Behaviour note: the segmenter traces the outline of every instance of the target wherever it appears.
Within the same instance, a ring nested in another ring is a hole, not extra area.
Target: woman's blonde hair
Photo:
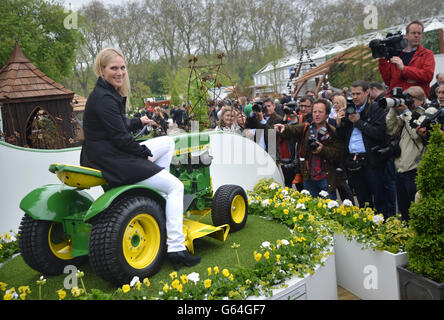
[[[234,118],[233,110],[231,109],[233,108],[224,108],[221,113],[220,118],[218,124],[219,127],[222,128],[227,127],[227,125],[223,120],[223,116],[224,118],[225,113],[230,112],[232,114],[232,118]],[[232,124],[234,123],[234,119],[232,120]]]
[[[93,68],[95,74],[99,77],[103,77],[102,72],[102,68],[104,68],[114,57],[119,56],[125,61],[125,59],[121,51],[114,48],[105,48],[99,52],[95,60]],[[122,85],[117,91],[123,96],[128,97],[127,101],[129,102],[129,98],[131,91],[131,89],[129,77],[128,70],[126,70],[126,75],[123,81]]]
[[[154,109],[154,111],[160,112],[159,113],[160,117],[163,119],[164,119],[163,112],[162,113],[162,108],[160,106],[156,106]]]
[[[337,95],[332,99],[338,99],[338,103],[339,103],[341,109],[346,107],[347,103],[345,97],[341,95]]]

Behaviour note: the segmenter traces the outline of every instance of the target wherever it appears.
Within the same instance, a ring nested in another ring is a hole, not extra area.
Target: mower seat
[[[49,172],[55,173],[62,183],[69,186],[81,189],[86,189],[97,186],[102,186],[107,184],[107,181],[104,179],[101,171],[92,168],[72,165],[62,164],[51,164],[49,168]]]

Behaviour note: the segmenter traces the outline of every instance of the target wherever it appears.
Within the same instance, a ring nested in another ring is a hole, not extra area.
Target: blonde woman
[[[157,106],[154,109],[154,114],[152,119],[156,122],[158,127],[162,130],[161,134],[163,135],[167,134],[168,126],[168,125],[164,117],[161,107]]]
[[[231,108],[227,108],[222,110],[222,113],[219,121],[218,124],[215,129],[216,131],[219,130],[231,132],[240,134],[241,132],[241,128],[237,123],[236,121],[237,117],[234,110]]]
[[[111,48],[106,48],[97,55],[94,65],[94,71],[98,78],[94,89],[88,98],[85,108],[83,125],[85,138],[82,148],[80,161],[81,165],[101,170],[110,187],[132,184],[144,184],[166,194],[166,205],[165,209],[168,256],[175,268],[182,263],[188,266],[194,265],[200,262],[200,257],[194,257],[189,254],[184,245],[185,238],[183,232],[183,199],[184,187],[181,181],[169,172],[169,168],[174,150],[174,140],[170,137],[166,136],[155,138],[139,144],[133,137],[130,132],[141,128],[145,125],[156,125],[154,121],[145,116],[129,120],[125,115],[126,100],[130,93],[130,83],[125,61],[123,54],[118,50]]]
[[[329,118],[329,124],[330,124],[336,127],[339,127],[341,123],[341,118],[343,117],[337,116],[343,114],[345,115],[346,103],[347,103],[345,98],[341,95],[335,95],[333,98],[333,106],[332,111]]]

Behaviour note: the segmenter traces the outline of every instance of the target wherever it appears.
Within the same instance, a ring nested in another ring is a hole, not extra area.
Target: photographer
[[[429,108],[421,113],[425,113],[410,124],[416,129],[417,134],[421,136],[423,144],[426,146],[430,135],[431,125],[438,122],[442,124],[441,130],[444,131],[444,96],[444,82],[441,82],[437,89],[437,101],[439,104],[438,108]],[[411,116],[415,118],[417,117]]]
[[[312,119],[312,107],[314,100],[313,96],[309,95],[306,95],[301,98],[300,99],[299,104],[300,110],[300,114],[302,117],[302,122],[306,122],[311,123]]]
[[[345,153],[345,146],[337,137],[335,128],[326,123],[331,110],[330,103],[324,99],[319,99],[314,102],[313,107],[313,121],[311,124],[307,123],[297,124],[276,124],[274,127],[277,132],[281,133],[281,138],[293,139],[297,139],[301,145],[299,157],[300,161],[300,168],[303,179],[304,188],[308,190],[313,197],[318,196],[320,191],[328,191],[330,199],[336,199],[336,194],[335,190],[338,184],[341,180],[336,169],[343,158]]]
[[[340,125],[337,130],[337,134],[345,143],[348,149],[348,155],[345,162],[348,174],[350,186],[354,189],[360,206],[364,207],[367,202],[379,212],[388,217],[384,187],[384,173],[386,166],[387,158],[381,157],[376,153],[372,152],[372,148],[379,146],[385,146],[387,139],[385,120],[385,112],[377,103],[370,101],[368,83],[363,80],[358,80],[352,84],[351,89],[352,101],[348,101],[347,106],[345,110],[339,111],[338,118]]]
[[[417,166],[422,156],[424,149],[421,138],[417,134],[415,129],[410,126],[410,122],[412,118],[412,113],[417,107],[421,107],[425,103],[426,97],[422,88],[418,86],[413,86],[403,92],[406,98],[403,103],[390,108],[387,114],[386,119],[387,130],[388,134],[397,137],[399,141],[400,155],[395,158],[397,200],[399,209],[403,220],[409,220],[409,216],[408,211],[411,203],[414,199],[416,192],[416,188],[415,179],[417,171]]]
[[[283,139],[281,136],[280,143],[281,163],[281,167],[284,178],[285,186],[291,188],[294,182],[296,186],[297,190],[301,191],[303,189],[301,172],[300,171],[297,154],[296,153],[297,139],[293,138],[287,139]],[[286,124],[298,124],[302,122],[302,116],[300,117],[298,116],[300,109],[296,102],[292,101],[291,102],[285,103],[283,107],[284,114],[283,123]]]
[[[273,129],[274,125],[282,122],[283,118],[275,112],[275,105],[273,99],[268,97],[262,102],[260,99],[254,102],[252,107],[252,111],[246,122],[246,127],[249,129],[255,129],[255,141],[270,154],[271,157],[276,161],[280,161],[279,139],[278,135],[276,135]],[[275,136],[275,141],[269,141],[269,136]],[[273,134],[269,135],[269,130],[273,130]]]
[[[420,86],[425,93],[430,91],[429,85],[433,78],[435,63],[433,52],[421,46],[420,43],[423,37],[424,25],[419,21],[414,21],[407,25],[405,38],[407,41],[407,46],[401,53],[392,57],[387,57],[379,59],[379,69],[385,84],[389,87],[389,91],[396,87],[400,87],[405,90],[412,86]]]
[[[397,211],[396,205],[397,201],[396,188],[396,178],[395,176],[396,172],[393,155],[390,155],[389,159],[388,159],[384,175],[385,180],[384,185],[386,197],[386,206],[388,215],[395,215]],[[369,83],[370,96],[372,100],[378,103],[383,99],[385,99],[387,92],[382,84],[374,81]]]

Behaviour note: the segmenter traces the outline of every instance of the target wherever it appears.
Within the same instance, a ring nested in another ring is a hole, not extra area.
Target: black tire
[[[56,248],[70,247],[70,237],[65,234],[61,223],[49,221],[37,220],[25,215],[22,219],[19,229],[18,244],[21,254],[26,264],[35,270],[46,276],[63,274],[65,266],[72,265],[79,267],[87,262],[89,256],[85,256],[70,258],[70,251],[62,250],[67,253],[57,253]]]
[[[93,220],[89,244],[89,257],[91,266],[100,277],[118,286],[129,283],[134,276],[138,276],[141,280],[158,272],[164,260],[166,253],[166,227],[164,211],[155,200],[141,196],[133,196],[120,199],[111,205],[108,209]]]
[[[214,195],[212,205],[212,221],[215,226],[226,224],[230,224],[230,232],[235,232],[242,229],[246,223],[248,215],[248,203],[246,193],[242,187],[235,185],[223,185],[218,188]],[[236,209],[236,203],[238,204]]]

